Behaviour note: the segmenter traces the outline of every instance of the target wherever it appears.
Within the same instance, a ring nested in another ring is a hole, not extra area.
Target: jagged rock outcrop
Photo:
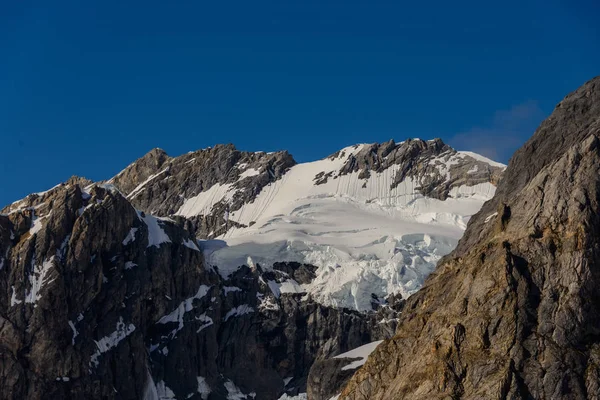
[[[444,258],[419,292],[408,299],[394,338],[384,342],[354,376],[339,398],[357,400],[462,398],[467,399],[595,399],[600,397],[600,204],[600,76],[588,82],[565,98],[525,145],[512,158],[495,195],[471,221],[456,250]]]
[[[447,199],[452,188],[463,186],[472,186],[482,183],[488,183],[497,184],[504,171],[503,167],[490,164],[467,154],[461,154],[440,139],[426,141],[418,139],[409,139],[398,144],[393,140],[383,143],[376,143],[365,146],[355,154],[350,155],[346,162],[336,174],[332,172],[315,177],[318,184],[323,184],[330,178],[335,178],[355,172],[359,172],[358,179],[368,179],[371,173],[379,173],[395,166],[397,171],[391,184],[392,189],[405,180],[410,179],[418,184],[417,191],[425,196],[442,200]],[[339,153],[333,154],[330,158],[344,157],[346,155]]]
[[[278,263],[272,271],[263,271],[260,266],[242,267],[225,279],[214,269],[206,267],[201,250],[183,219],[158,218],[137,210],[114,186],[90,184],[82,179],[74,178],[46,192],[30,196],[4,209],[0,217],[0,306],[0,399],[147,399],[180,398],[211,400],[258,398],[268,400],[278,399],[284,392],[293,394],[305,391],[308,372],[315,360],[326,358],[388,335],[394,320],[381,324],[381,314],[330,308],[316,303],[302,293],[279,293],[271,283],[291,280],[302,282],[314,279],[314,266],[296,263]]]
[[[170,216],[178,212],[186,199],[190,199],[214,187],[231,185],[234,192],[227,201],[219,199],[212,204],[207,204],[207,208],[202,214],[192,218],[197,226],[197,234],[202,237],[216,237],[225,232],[230,226],[236,226],[235,221],[227,221],[226,214],[239,209],[243,204],[252,202],[265,186],[281,178],[284,173],[296,163],[292,156],[286,151],[272,153],[239,151],[232,144],[216,146],[188,153],[178,157],[170,157],[161,149],[154,149],[122,171],[108,182],[115,185],[131,202],[136,208],[155,215]]]

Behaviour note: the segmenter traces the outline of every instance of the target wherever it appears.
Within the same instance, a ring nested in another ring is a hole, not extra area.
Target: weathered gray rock
[[[380,313],[367,314],[322,306],[299,294],[275,294],[266,282],[293,279],[303,283],[314,279],[314,266],[280,262],[271,273],[243,266],[226,279],[206,265],[185,219],[156,218],[136,210],[120,192],[110,185],[89,185],[85,190],[78,184],[88,181],[73,179],[43,194],[31,196],[6,208],[0,216],[0,295],[0,398],[13,399],[134,399],[157,398],[226,399],[232,390],[247,398],[277,399],[285,392],[292,394],[305,391],[309,369],[315,360],[327,358],[388,335],[394,321],[382,324]]]
[[[394,166],[399,166],[391,185],[391,190],[408,178],[421,185],[415,189],[425,196],[443,200],[447,199],[452,188],[463,186],[472,186],[482,183],[490,183],[497,185],[504,170],[502,167],[492,166],[469,155],[461,154],[446,144],[440,139],[426,141],[418,139],[409,139],[398,144],[391,140],[382,144],[376,143],[364,146],[356,155],[350,155],[341,169],[336,173],[320,174],[315,177],[315,183],[320,184],[325,183],[329,179],[336,179],[340,176],[358,172],[358,179],[367,180],[372,173],[380,173]],[[333,159],[346,156],[342,153],[338,152],[329,157]]]
[[[236,192],[230,202],[220,201],[200,215],[192,219],[196,226],[198,237],[217,237],[233,226],[239,226],[231,220],[227,225],[225,215],[227,211],[235,211],[241,208],[244,204],[252,202],[265,186],[281,178],[284,173],[296,163],[292,156],[286,151],[271,153],[258,152],[254,153],[239,151],[231,144],[199,150],[175,158],[169,157],[162,149],[155,149],[133,163],[108,182],[115,185],[131,202],[136,208],[155,215],[170,216],[176,213],[184,203],[184,199],[192,198],[218,184],[223,185],[232,184]],[[246,176],[242,174],[248,171],[253,171]]]
[[[590,81],[564,99],[524,146],[512,158],[496,194],[471,221],[457,249],[445,258],[426,282],[422,290],[407,300],[395,337],[381,345],[352,379],[342,394],[341,399],[440,399],[445,398],[480,399],[595,399],[600,397],[600,245],[600,76]]]

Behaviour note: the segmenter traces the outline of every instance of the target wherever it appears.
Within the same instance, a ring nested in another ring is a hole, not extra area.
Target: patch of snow
[[[473,158],[477,160],[488,164],[491,166],[503,168],[505,169],[507,165],[492,160],[479,154],[473,152],[467,151],[459,151],[458,154],[463,155],[465,155]]]
[[[69,320],[68,323],[71,328],[73,332],[72,341],[72,345],[75,345],[75,339],[78,335],[79,333],[76,328],[73,322]]]
[[[155,174],[151,175],[143,182],[136,186],[127,196],[128,199],[132,199],[136,197],[142,191],[146,184],[169,170],[169,166],[161,171]]]
[[[239,177],[239,180],[241,180],[247,177],[249,177],[256,176],[260,174],[260,171],[254,168],[249,168],[242,172]]]
[[[238,287],[232,286],[225,286],[224,285],[223,290],[225,297],[228,293],[233,292],[241,291],[243,290]]]
[[[204,313],[203,314],[197,317],[195,317],[195,321],[196,320],[203,322],[203,326],[202,324],[197,330],[196,333],[198,333],[205,329],[214,324],[213,320]]]
[[[42,196],[46,194],[52,190],[57,188],[63,186],[63,183],[58,183],[60,184],[56,185],[49,189],[41,192],[33,193],[38,196]]]
[[[50,259],[46,260],[40,265],[34,266],[32,273],[31,273],[28,278],[31,288],[26,292],[25,301],[27,303],[31,303],[35,304],[41,297],[41,290],[45,284],[51,283],[54,279],[48,280],[49,279],[48,275],[52,268],[55,256],[52,256]],[[35,265],[35,259],[31,261]]]
[[[200,395],[202,399],[203,400],[207,400],[209,395],[212,391],[205,378],[198,375],[197,380],[198,384],[197,391]]]
[[[200,251],[199,247],[198,246],[195,241],[189,239],[185,239],[183,242],[184,246],[185,246],[196,251]]]
[[[247,395],[242,392],[231,380],[227,380],[224,385],[226,390],[227,390],[227,400],[247,400],[249,396],[250,398],[254,398],[256,397],[256,393],[252,392]]]
[[[14,306],[22,303],[22,300],[17,299],[16,294],[15,287],[13,286],[10,287],[12,288],[11,301],[10,306],[12,307]]]
[[[203,298],[208,292],[211,286],[201,285],[195,295],[181,302],[177,308],[157,321],[158,324],[164,324],[176,322],[178,323],[178,326],[172,333],[171,339],[184,327],[184,317],[185,313],[193,310],[193,302],[194,300]]]
[[[449,196],[453,198],[480,199],[484,202],[491,198],[495,193],[496,187],[490,183],[486,182],[471,186],[463,185],[457,187],[453,187],[449,192]]]
[[[360,360],[354,361],[347,365],[342,368],[342,370],[349,370],[356,369],[360,367],[365,364],[369,355],[376,349],[378,345],[384,341],[376,341],[371,343],[364,345],[345,353],[336,356],[333,358],[360,358]]]
[[[279,298],[281,293],[280,290],[279,284],[275,281],[271,280],[270,279],[267,283],[271,291],[277,299],[278,298]]]
[[[91,356],[89,366],[97,367],[99,363],[98,359],[102,354],[107,352],[118,345],[121,341],[134,332],[135,326],[131,324],[126,325],[123,321],[123,317],[120,317],[115,329],[110,335],[103,337],[99,340],[95,342],[97,349],[95,353]]]
[[[308,400],[307,393],[301,393],[299,394],[294,396],[286,395],[288,394],[283,394],[278,400]]]
[[[265,296],[259,293],[257,293],[257,297],[259,300],[259,311],[264,312],[272,311],[276,311],[280,309],[279,305],[273,298],[269,296]]]
[[[252,313],[255,312],[253,308],[246,304],[235,307],[228,312],[224,318],[224,321],[226,321],[232,317],[236,317]]]
[[[159,381],[156,385],[156,389],[158,400],[177,400],[175,395],[173,391],[168,387],[164,381]]]
[[[222,199],[231,197],[233,195],[230,192],[233,187],[231,184],[227,184],[223,185],[219,184],[215,184],[208,189],[191,198],[185,200],[181,207],[174,215],[181,215],[186,217],[211,213],[212,206]]]
[[[114,185],[109,183],[104,183],[106,184],[98,184],[97,186],[108,191],[112,193],[117,193],[121,194],[121,193]]]
[[[280,293],[302,293],[306,292],[306,290],[302,288],[300,284],[299,284],[293,279],[289,279],[281,283],[280,288],[279,286]]]
[[[498,215],[498,212],[495,212],[495,213],[488,215],[484,221],[484,223],[488,223],[491,220]]]
[[[151,215],[146,214],[143,217],[139,211],[138,214],[139,218],[147,225],[148,229],[148,248],[153,246],[158,247],[163,243],[170,243],[171,241],[169,237],[163,229],[162,230],[160,219],[157,218]]]
[[[137,266],[137,264],[131,261],[127,261],[124,266],[125,270],[127,270],[131,269],[136,266]]]
[[[135,241],[135,235],[138,229],[139,228],[134,227],[132,228],[131,228],[128,234],[121,244],[126,245],[134,241]]]
[[[146,387],[144,391],[144,395],[143,400],[159,400],[158,393],[158,391],[155,383],[150,372],[150,370],[147,366],[147,374]]]
[[[42,221],[47,216],[39,217],[35,215],[34,216],[32,220],[31,225],[31,226],[29,230],[29,235],[32,236],[39,232],[41,230],[43,226]]]

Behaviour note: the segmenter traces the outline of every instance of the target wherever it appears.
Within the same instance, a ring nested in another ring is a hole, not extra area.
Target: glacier
[[[445,201],[424,196],[417,189],[421,183],[408,177],[395,186],[391,184],[400,166],[394,165],[381,172],[371,173],[368,178],[359,178],[359,172],[336,175],[350,156],[359,152],[364,144],[341,149],[338,156],[295,165],[278,180],[263,188],[255,199],[227,215],[228,219],[246,227],[232,226],[216,240],[199,241],[208,264],[216,267],[225,278],[242,265],[258,265],[267,270],[276,262],[289,261],[311,264],[318,267],[316,280],[308,284],[301,285],[301,290],[322,304],[365,311],[371,309],[372,294],[382,299],[393,293],[399,293],[405,298],[417,291],[429,273],[433,271],[438,260],[453,249],[462,235],[468,220],[495,192],[495,186],[491,183],[454,187]],[[233,197],[233,184],[217,185],[185,201],[176,214],[188,217],[207,213],[216,202]],[[443,172],[466,157],[471,157],[493,166],[505,166],[473,153],[459,151],[451,157],[432,161]],[[332,176],[323,183],[316,183],[318,174]]]

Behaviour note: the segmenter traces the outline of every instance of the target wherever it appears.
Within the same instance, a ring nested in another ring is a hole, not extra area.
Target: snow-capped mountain
[[[204,400],[305,399],[310,368],[317,361],[343,355],[333,363],[348,363],[346,351],[392,336],[407,295],[417,290],[438,259],[455,247],[467,221],[493,193],[505,167],[472,153],[458,152],[438,140],[350,146],[320,161],[297,164],[288,152],[264,153],[240,152],[231,145],[221,145],[172,158],[156,148],[104,183],[75,177],[47,191],[35,193],[0,210],[0,312],[0,398],[200,399]]]
[[[371,309],[372,294],[382,299],[392,292],[406,297],[416,291],[441,257],[453,249],[465,228],[467,220],[495,193],[495,186],[505,166],[474,153],[456,151],[438,139],[427,141],[415,139],[399,143],[363,144],[347,147],[322,160],[297,164],[287,152],[271,153],[241,153],[231,146],[218,146],[173,158],[156,149],[127,168],[111,180],[137,208],[163,216],[182,216],[197,222],[199,238],[219,240],[202,242],[209,264],[216,266],[225,278],[242,265],[258,264],[269,270],[275,262],[292,261],[318,266],[315,280],[302,286],[291,279],[274,289],[280,292],[307,292],[322,304],[365,310]]]

